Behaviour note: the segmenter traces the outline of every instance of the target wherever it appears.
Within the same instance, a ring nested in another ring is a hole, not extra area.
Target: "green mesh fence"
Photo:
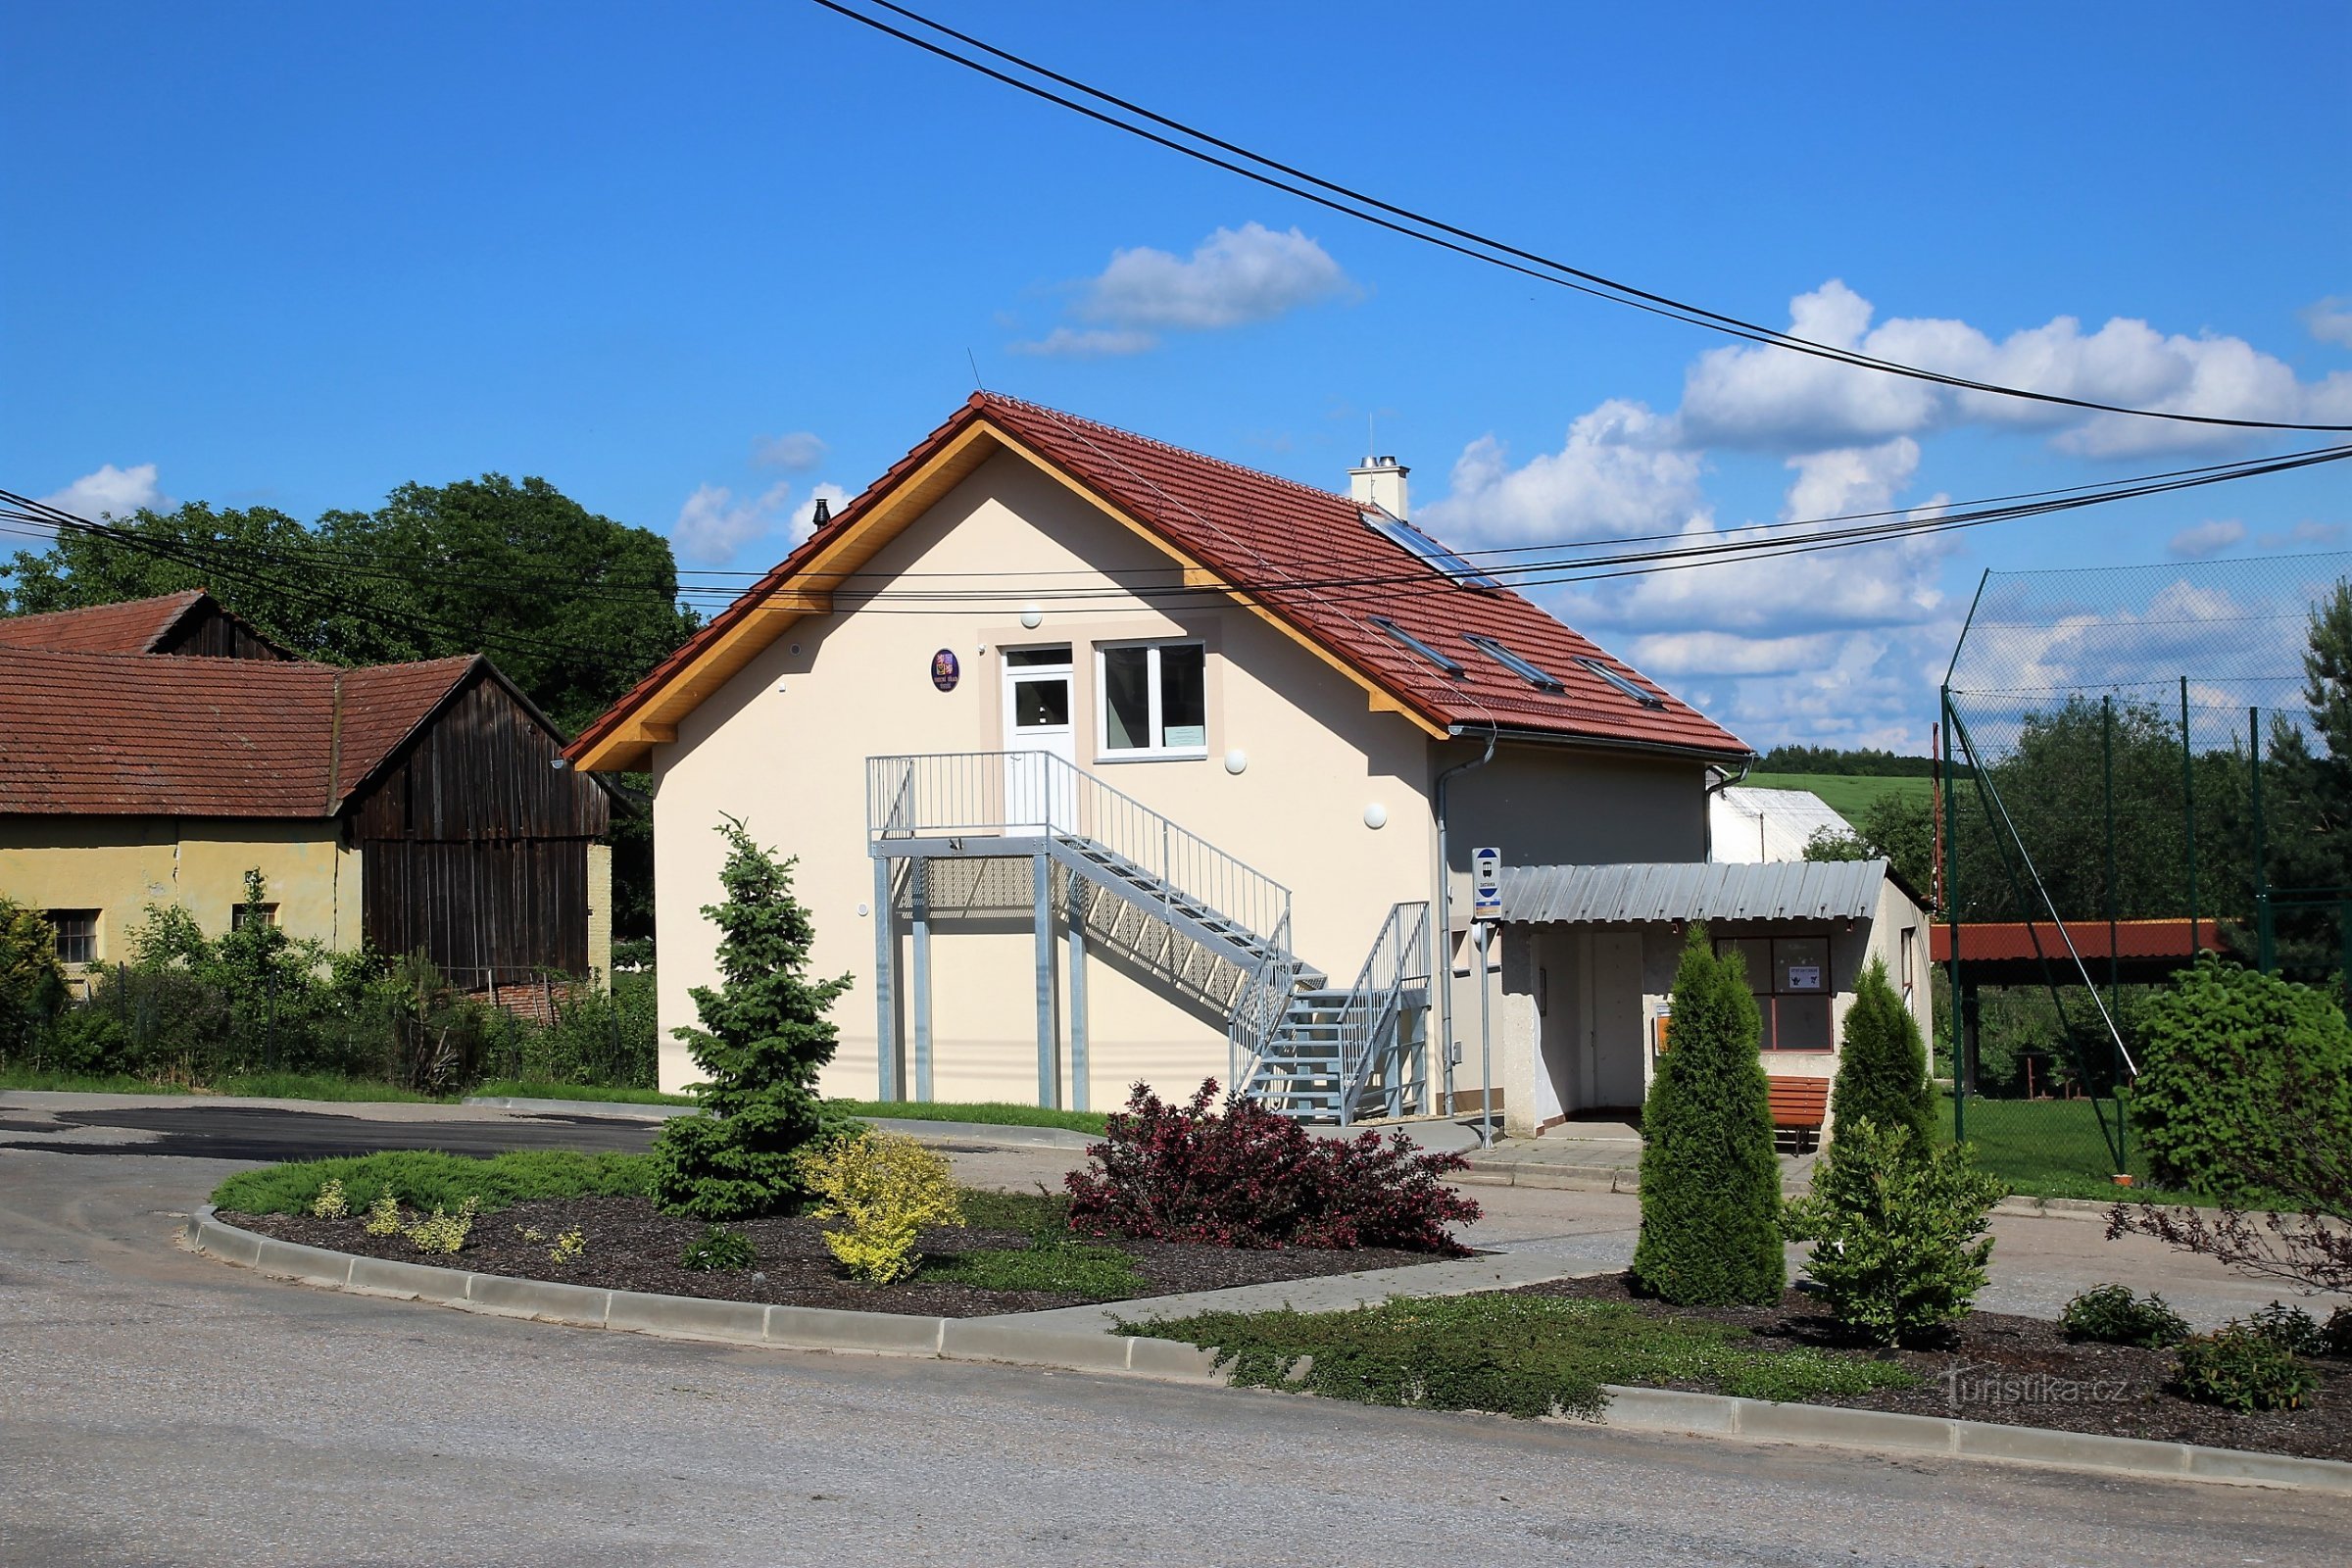
[[[1938,842],[1939,919],[1958,926],[1960,962],[1937,1025],[1939,1067],[1953,1078],[1952,1129],[2022,1190],[2063,1196],[2111,1195],[2119,1171],[2149,1179],[2130,1141],[2130,1087],[2137,1065],[2132,1019],[2140,997],[2202,945],[2296,980],[2342,987],[2352,966],[2352,832],[2345,832],[2339,755],[2352,755],[2352,694],[2313,665],[2315,623],[2352,585],[2352,553],[2146,566],[1985,574],[1951,662],[1941,705],[1946,750]]]

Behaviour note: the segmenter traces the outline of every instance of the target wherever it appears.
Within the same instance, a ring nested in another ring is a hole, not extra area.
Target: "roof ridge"
[[[125,612],[151,606],[160,606],[176,601],[186,603],[209,595],[209,589],[199,587],[175,591],[172,593],[52,611],[24,612],[0,616],[0,620],[18,623],[113,612]]]
[[[1082,425],[1195,462],[1205,463],[1240,474],[1296,490],[1316,498],[1353,507],[1359,505],[1350,496],[1209,454],[1044,404],[996,392],[975,394],[990,403],[1006,405]]]

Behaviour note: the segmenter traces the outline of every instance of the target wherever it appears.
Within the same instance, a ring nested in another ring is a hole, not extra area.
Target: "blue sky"
[[[782,553],[813,494],[857,490],[949,413],[973,379],[1335,489],[1367,438],[1412,465],[1415,514],[1461,545],[1528,544],[1989,496],[2268,450],[2172,429],[2035,419],[1775,357],[1461,261],[1085,124],[796,1],[706,6],[13,6],[0,21],[13,87],[0,107],[0,485],[92,509],[165,498],[318,512],[370,505],[403,480],[539,473],[600,512],[673,533],[688,567],[753,570]],[[1710,307],[1989,373],[2212,412],[2352,421],[2352,135],[2342,85],[2352,10],[2328,5],[1915,7],[1198,5],[1175,9],[934,0],[943,20],[1331,176]],[[1723,566],[1546,602],[1752,740],[1922,745],[1958,610],[1979,570],[2341,546],[2351,514],[2344,477],[2328,470],[1780,566]]]

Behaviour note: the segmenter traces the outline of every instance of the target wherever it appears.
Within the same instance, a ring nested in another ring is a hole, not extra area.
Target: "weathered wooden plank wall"
[[[421,951],[454,980],[470,985],[495,972],[501,984],[545,969],[583,975],[588,968],[588,846],[609,827],[610,798],[592,779],[556,763],[561,747],[497,681],[477,673],[349,809],[350,831],[362,850],[362,926],[365,940],[386,954]]]

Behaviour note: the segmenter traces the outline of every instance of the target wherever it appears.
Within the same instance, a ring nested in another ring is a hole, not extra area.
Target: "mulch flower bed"
[[[1959,1321],[1936,1348],[1876,1352],[1915,1372],[1923,1381],[1916,1387],[1820,1398],[1825,1404],[2352,1461],[2352,1362],[2327,1357],[2305,1362],[2322,1377],[2320,1388],[2296,1410],[2244,1414],[2186,1399],[2167,1391],[2175,1352],[2069,1340],[2055,1321],[1980,1311]],[[1635,1294],[1624,1273],[1564,1280],[1522,1288],[1521,1294],[1626,1302],[1647,1315],[1697,1319],[1748,1329],[1761,1348],[1780,1346],[1850,1348],[1852,1345],[1815,1298],[1792,1288],[1776,1307],[1677,1307]]]
[[[1035,1291],[993,1291],[922,1278],[877,1288],[845,1279],[820,1238],[822,1226],[814,1220],[791,1217],[751,1220],[732,1226],[753,1242],[759,1259],[748,1272],[692,1271],[680,1267],[681,1251],[707,1229],[703,1222],[662,1214],[643,1198],[593,1197],[523,1201],[478,1218],[463,1250],[455,1255],[422,1255],[403,1235],[368,1236],[358,1215],[339,1220],[288,1215],[221,1214],[226,1223],[289,1242],[394,1260],[609,1289],[757,1302],[949,1317],[1034,1311],[1105,1299],[1136,1298],[1432,1262],[1431,1253],[1379,1249],[1252,1250],[1114,1238],[1071,1237],[1090,1245],[1113,1246],[1129,1254],[1146,1287],[1119,1298]],[[1032,1238],[1022,1231],[942,1228],[922,1231],[921,1246],[929,1257],[1026,1249]],[[568,1265],[549,1261],[555,1238],[575,1227],[586,1236],[586,1254]],[[524,1241],[522,1230],[536,1231],[541,1240]]]

